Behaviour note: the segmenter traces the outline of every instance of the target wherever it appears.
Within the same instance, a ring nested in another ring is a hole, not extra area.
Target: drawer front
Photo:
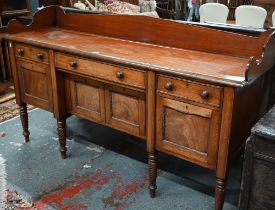
[[[16,57],[25,58],[35,61],[39,62],[48,63],[49,63],[49,58],[48,51],[44,49],[41,49],[36,47],[28,46],[20,44],[16,44],[15,47],[15,51]]]
[[[98,78],[106,80],[113,81],[124,84],[141,88],[145,89],[145,72],[143,71],[135,70],[121,67],[113,65],[90,60],[62,54],[57,52],[56,57],[56,66],[59,68],[72,71],[94,76]]]
[[[159,92],[184,98],[197,102],[219,107],[220,106],[222,93],[222,88],[208,85],[205,85],[198,83],[185,80],[176,79],[172,77],[162,75],[158,75],[157,80],[157,88],[158,92]]]

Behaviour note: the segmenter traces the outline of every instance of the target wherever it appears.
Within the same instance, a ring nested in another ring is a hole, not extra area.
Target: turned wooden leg
[[[65,120],[58,120],[57,123],[57,127],[59,139],[60,149],[62,159],[65,159],[66,157],[66,150],[67,152],[66,143],[66,124]]]
[[[216,178],[216,182],[215,195],[215,210],[222,210],[224,202],[225,192],[225,185],[226,183],[224,179]]]
[[[25,103],[23,103],[19,105],[20,113],[20,117],[23,129],[23,134],[25,138],[25,142],[29,142],[29,137],[30,133],[28,129],[28,118],[27,107]]]
[[[150,197],[153,198],[155,197],[155,193],[157,188],[156,184],[157,172],[157,153],[149,153],[148,155],[148,159],[149,175],[149,183]]]

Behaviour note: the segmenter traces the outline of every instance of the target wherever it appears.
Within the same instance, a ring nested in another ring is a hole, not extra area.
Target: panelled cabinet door
[[[215,168],[217,148],[218,144],[218,132],[219,112],[211,109],[163,97],[157,96],[156,137],[156,146],[158,150],[167,152],[189,161],[200,164],[208,168]]]
[[[106,114],[106,123],[112,127],[123,131],[140,137],[144,137],[145,135],[145,93],[127,89],[120,87],[116,87],[105,84],[105,92]]]
[[[70,89],[70,94],[66,94],[71,96],[71,106],[69,112],[73,114],[75,114],[79,116],[96,122],[100,122],[104,123],[105,121],[104,100],[104,96],[103,83],[101,82],[90,80],[78,78],[71,76],[69,77]],[[66,88],[67,92],[68,88]]]
[[[51,79],[49,65],[43,64],[34,63],[30,61],[22,61],[18,59],[17,64],[18,74],[20,82],[20,92],[22,100],[25,102],[33,105],[47,110],[51,112],[53,108],[52,103],[52,98]]]

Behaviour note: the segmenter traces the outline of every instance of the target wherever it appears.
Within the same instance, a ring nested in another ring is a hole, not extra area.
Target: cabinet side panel
[[[245,142],[250,134],[252,126],[268,111],[269,106],[271,82],[272,80],[271,71],[269,71],[252,84],[249,86],[241,90],[239,89],[236,90],[236,98],[234,108],[234,113],[231,134],[232,132],[229,148],[229,157],[233,160],[239,157],[239,154],[243,152]]]

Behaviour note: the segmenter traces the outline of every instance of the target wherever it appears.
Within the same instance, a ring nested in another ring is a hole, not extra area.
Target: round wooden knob
[[[165,85],[165,89],[168,90],[172,90],[174,86],[172,82],[167,82]]]
[[[117,72],[116,75],[117,78],[122,79],[124,76],[123,72]]]
[[[24,53],[24,49],[20,48],[19,50],[18,48],[18,54],[23,55]]]
[[[38,59],[42,60],[44,56],[42,53],[38,53],[37,56]]]
[[[201,96],[202,98],[207,99],[208,99],[210,95],[208,91],[204,90],[206,91],[202,91]]]
[[[75,60],[72,61],[68,64],[73,68],[75,68],[77,65],[77,61]]]

